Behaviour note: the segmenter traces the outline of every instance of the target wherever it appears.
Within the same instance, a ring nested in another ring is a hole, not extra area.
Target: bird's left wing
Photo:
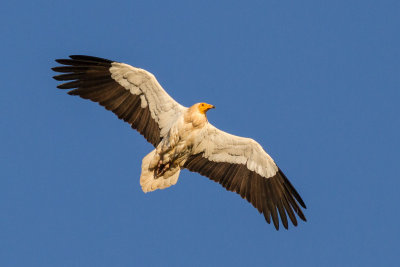
[[[224,186],[227,190],[235,192],[241,195],[241,197],[247,199],[259,212],[263,214],[267,222],[270,223],[272,219],[276,229],[279,230],[279,223],[278,212],[285,228],[288,228],[287,214],[296,227],[297,221],[294,212],[305,222],[306,219],[299,206],[306,207],[300,196],[284,174],[278,167],[273,160],[263,149],[257,142],[252,139],[235,136],[222,131],[208,123],[193,143],[193,150],[192,154],[185,163],[184,167],[208,177]]]
[[[110,110],[120,118],[129,123],[131,127],[137,130],[151,143],[156,146],[166,134],[176,119],[186,108],[178,103],[166,93],[153,75],[145,70],[133,67],[124,63],[114,62],[106,59],[95,57],[79,55],[74,55],[67,59],[59,59],[55,61],[65,66],[52,68],[54,71],[64,73],[53,78],[60,81],[70,81],[57,87],[61,89],[75,89],[68,92],[71,95],[78,95],[83,98],[97,102],[108,110]]]

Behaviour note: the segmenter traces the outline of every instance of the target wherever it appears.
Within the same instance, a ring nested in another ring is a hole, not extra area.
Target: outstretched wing
[[[167,133],[169,129],[178,116],[186,109],[167,94],[152,74],[142,69],[136,68],[126,64],[95,57],[79,55],[73,55],[68,59],[58,59],[55,61],[65,66],[53,67],[53,71],[65,73],[52,77],[59,81],[70,81],[57,86],[61,89],[74,89],[67,93],[73,95],[77,95],[83,98],[91,100],[98,103],[114,113],[121,119],[129,123],[131,127],[137,130],[151,143],[156,146]]]
[[[249,138],[245,138],[232,135],[222,131],[208,123],[193,145],[193,154],[186,162],[184,167],[192,171],[197,172],[219,183],[228,190],[238,193],[243,198],[247,199],[259,212],[263,214],[267,222],[270,223],[272,219],[276,229],[279,230],[279,223],[278,212],[283,225],[287,230],[288,226],[287,213],[294,226],[298,226],[294,211],[302,220],[307,221],[299,205],[306,209],[305,204],[298,193],[281,170],[277,166],[273,160],[263,149],[257,142]]]

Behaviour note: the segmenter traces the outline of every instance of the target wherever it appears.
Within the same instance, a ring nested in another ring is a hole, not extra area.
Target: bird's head
[[[206,113],[209,109],[213,109],[216,107],[210,104],[204,103],[199,103],[197,104],[196,104],[198,109],[201,114],[206,114]]]

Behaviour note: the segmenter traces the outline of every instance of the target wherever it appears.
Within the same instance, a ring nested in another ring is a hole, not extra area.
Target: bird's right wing
[[[124,63],[114,62],[106,59],[88,56],[74,55],[67,59],[59,59],[55,61],[65,66],[59,66],[52,69],[65,74],[54,76],[54,79],[61,81],[70,81],[57,87],[61,89],[75,89],[68,92],[71,95],[77,95],[83,98],[91,100],[98,103],[114,113],[121,119],[129,123],[131,127],[137,130],[151,143],[156,146],[166,134],[176,119],[186,108],[178,103],[170,96],[164,90],[153,75],[145,70],[133,67]]]
[[[228,190],[238,193],[242,197],[249,201],[259,212],[264,214],[265,219],[270,224],[271,218],[277,230],[279,229],[279,215],[284,227],[288,229],[288,223],[287,214],[294,225],[297,225],[296,213],[302,220],[307,221],[300,207],[307,208],[301,197],[282,171],[278,167],[273,160],[256,141],[251,139],[232,135],[216,128],[208,123],[194,141],[192,154],[185,163],[184,167],[191,171],[197,172],[220,184]]]

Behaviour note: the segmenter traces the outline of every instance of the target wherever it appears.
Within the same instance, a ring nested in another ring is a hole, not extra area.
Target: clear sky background
[[[399,240],[400,202],[399,192],[400,107],[400,2],[395,0],[277,1],[84,1],[3,1],[0,5],[1,60],[0,121],[0,266],[397,266],[400,258]],[[144,138],[113,114],[94,103],[67,94],[57,88],[50,68],[56,65],[54,60],[71,54],[86,54],[128,63],[151,71],[170,95],[187,107],[202,100],[218,107],[208,113],[209,121],[227,132],[256,139],[275,160],[299,191],[308,207],[305,212],[308,222],[277,232],[249,203],[199,174],[183,171],[177,185],[165,190],[144,194],[139,185],[141,159],[153,148]]]

